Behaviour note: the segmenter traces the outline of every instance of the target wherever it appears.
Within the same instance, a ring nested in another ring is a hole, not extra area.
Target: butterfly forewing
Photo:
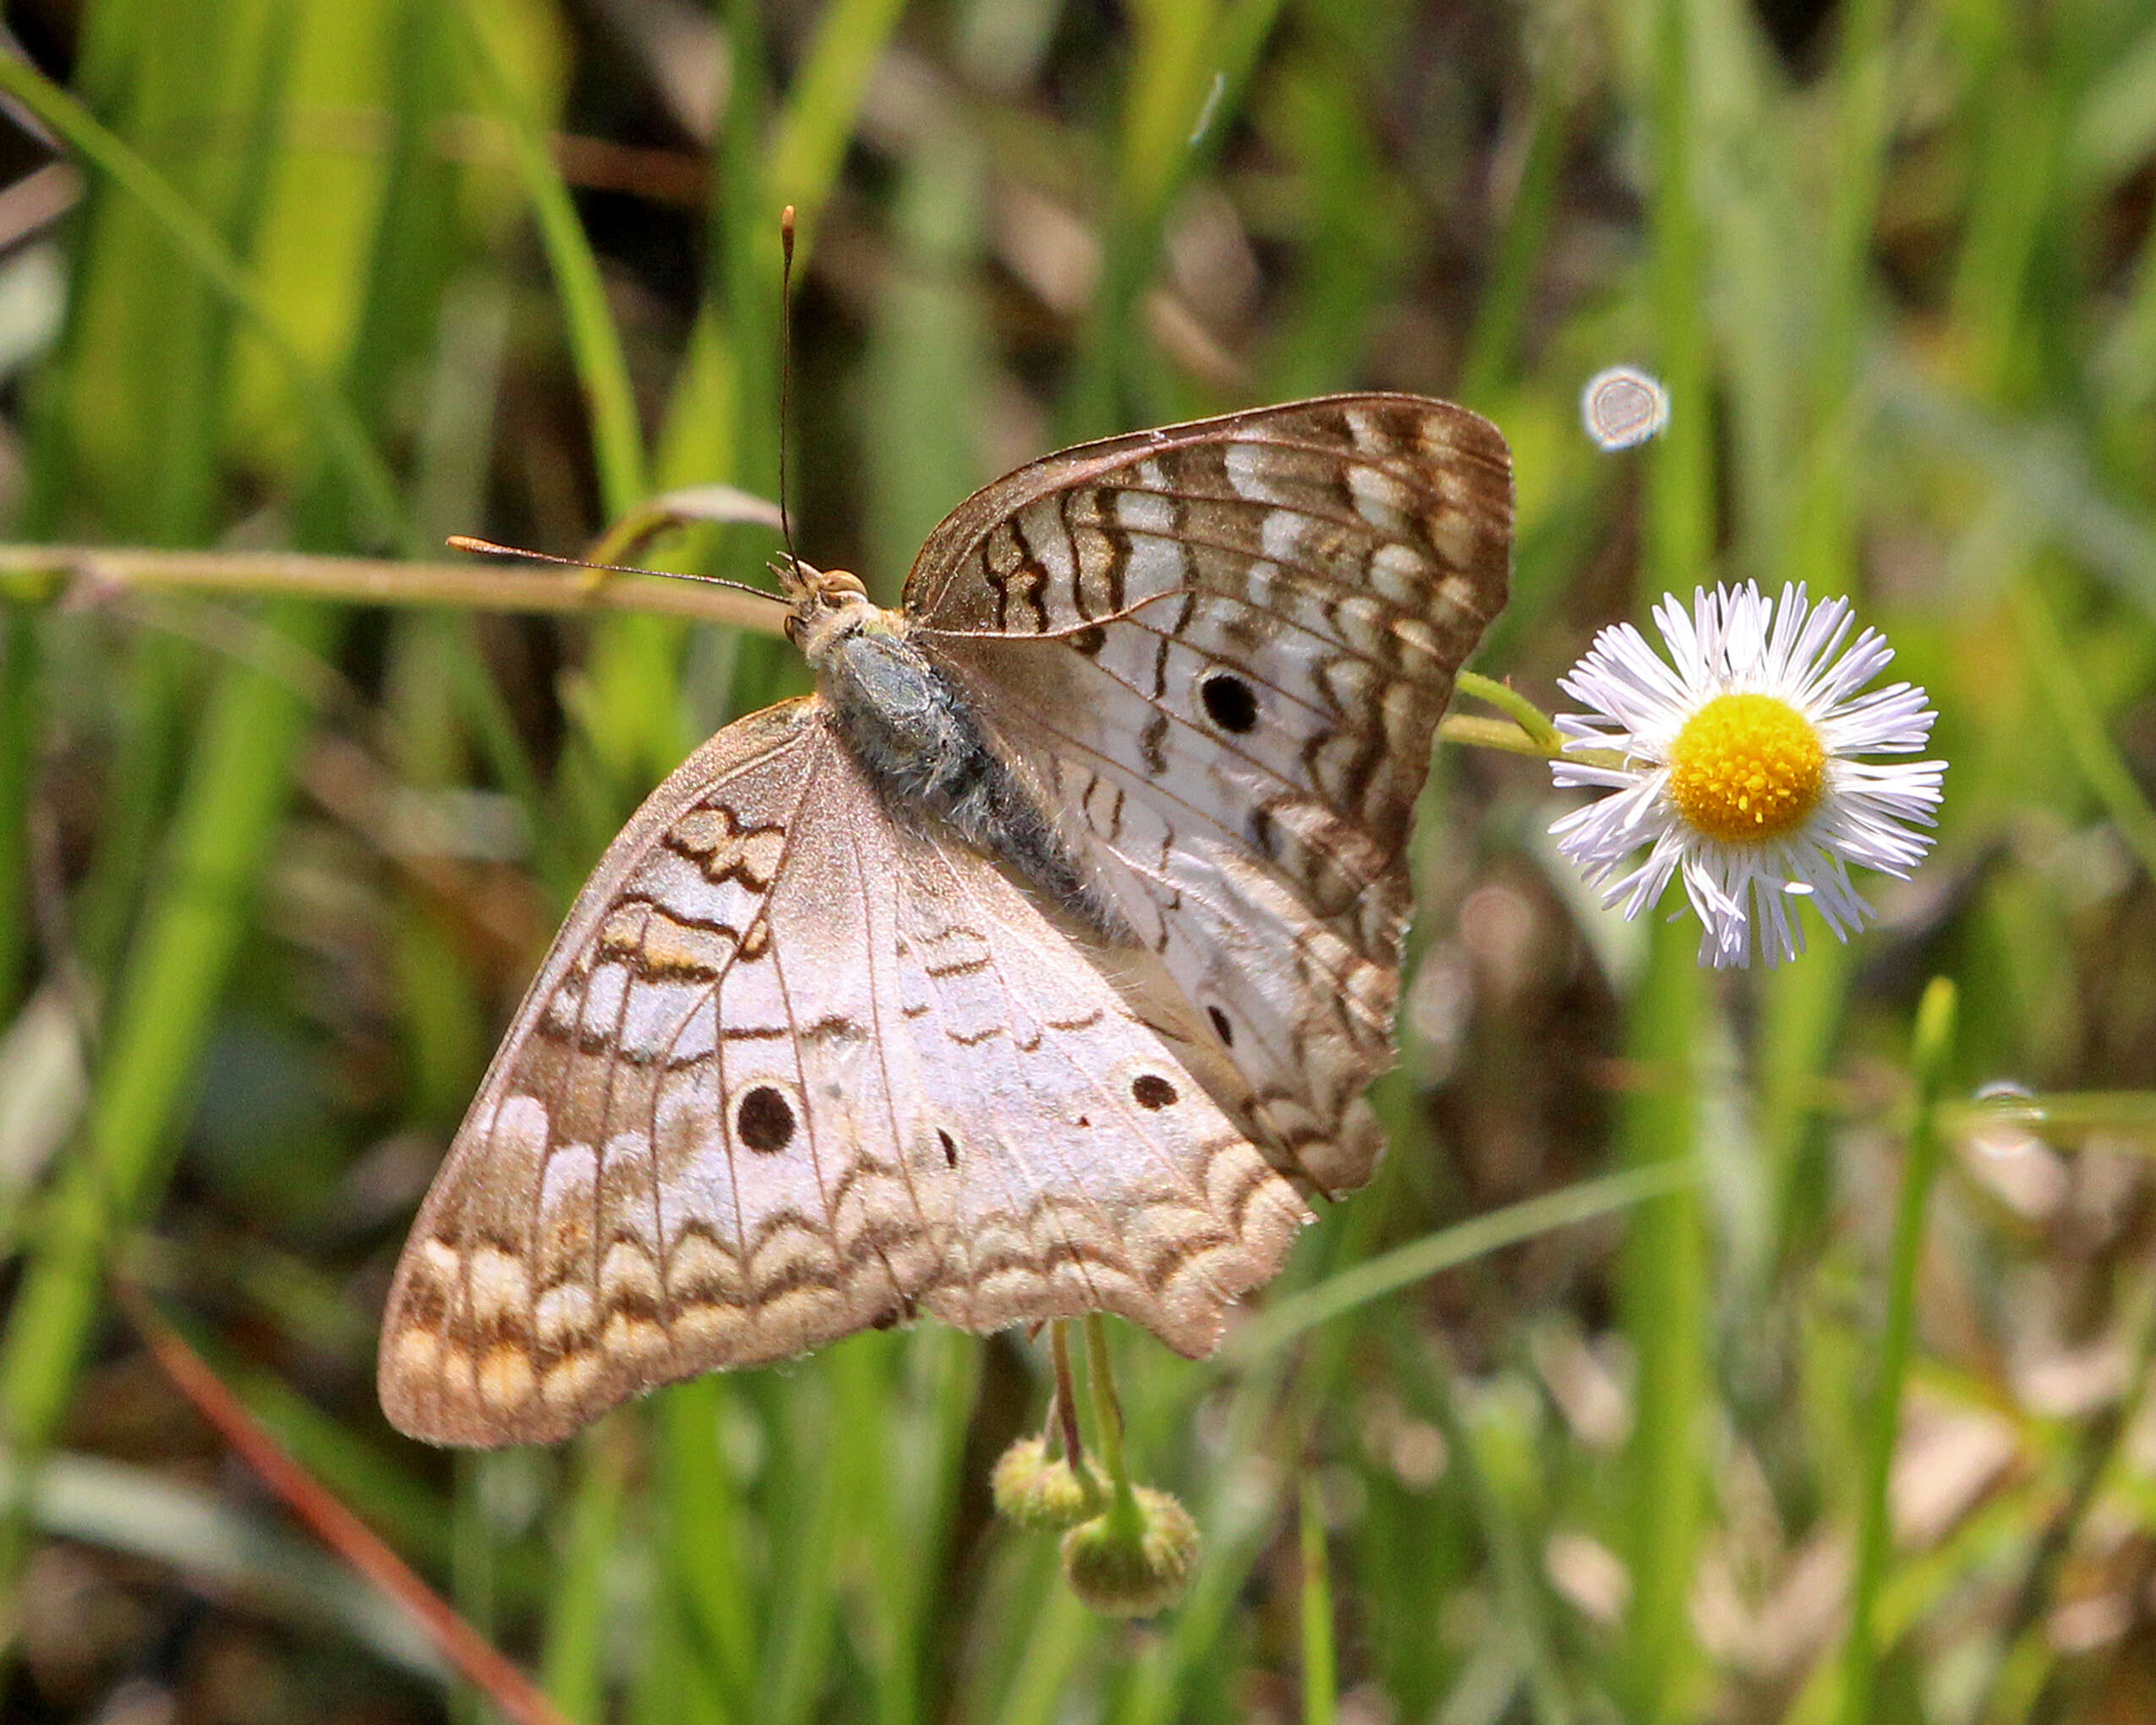
[[[1382,1140],[1361,1092],[1391,1059],[1402,938],[1410,903],[1404,847],[1453,676],[1506,596],[1511,526],[1510,458],[1495,428],[1464,410],[1415,397],[1331,397],[1114,440],[1051,457],[987,488],[933,534],[907,586],[924,649],[963,688],[983,726],[1027,775],[1130,926],[1216,1035],[1247,1091],[1232,1098],[1285,1167],[1312,1188],[1338,1192],[1367,1180]]]

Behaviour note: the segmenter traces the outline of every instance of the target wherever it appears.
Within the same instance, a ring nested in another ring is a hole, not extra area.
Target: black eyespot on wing
[[[1077,651],[1088,657],[1097,657],[1105,644],[1105,630],[1097,625],[1086,625],[1070,632],[1066,638],[1070,644]]]
[[[1226,672],[1212,672],[1202,679],[1200,687],[1201,698],[1209,717],[1223,730],[1236,735],[1246,734],[1256,726],[1259,704],[1254,689],[1242,678]]]
[[[938,1128],[938,1136],[948,1168],[955,1169],[958,1159],[958,1147],[951,1135],[945,1130]]]
[[[1234,1043],[1232,1023],[1224,1011],[1218,1005],[1208,1005],[1206,1010],[1213,1028],[1223,1045],[1232,1049]]]
[[[1178,1101],[1178,1091],[1170,1082],[1158,1074],[1141,1074],[1132,1082],[1132,1097],[1138,1105],[1149,1110],[1159,1110]]]
[[[781,1092],[769,1085],[758,1085],[746,1092],[736,1109],[736,1131],[741,1142],[751,1150],[769,1155],[785,1149],[794,1136],[796,1124],[793,1109]]]

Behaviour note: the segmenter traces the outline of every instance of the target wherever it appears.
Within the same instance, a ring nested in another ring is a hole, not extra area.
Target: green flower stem
[[[1688,1613],[1706,1495],[1706,1438],[1710,1332],[1708,1224],[1705,1199],[1689,1180],[1638,1208],[1631,1218],[1621,1264],[1621,1309],[1637,1362],[1636,1418],[1623,1462],[1623,1547],[1633,1582],[1619,1696],[1628,1720],[1667,1724],[1695,1716],[1699,1658]],[[1678,922],[1658,921],[1650,934],[1646,972],[1632,1005],[1626,1042],[1628,1056],[1658,1081],[1630,1091],[1622,1099],[1620,1134],[1628,1171],[1639,1174],[1695,1164],[1700,1135],[1699,1054],[1712,1020],[1691,930]]]
[[[1487,748],[1544,759],[1562,758],[1584,764],[1622,769],[1628,764],[1628,757],[1614,749],[1546,747],[1518,726],[1502,720],[1455,715],[1442,720],[1438,734],[1442,741]]]
[[[1465,715],[1448,715],[1441,721],[1438,736],[1445,742],[1492,749],[1539,758],[1551,758],[1555,752],[1541,746],[1533,737],[1510,721]]]
[[[1108,1510],[1117,1537],[1135,1542],[1142,1536],[1143,1521],[1130,1481],[1124,1447],[1122,1413],[1115,1389],[1103,1319],[1097,1312],[1086,1314],[1089,1381],[1094,1404],[1097,1443],[1113,1485],[1114,1498]]]
[[[1938,977],[1929,984],[1918,1010],[1912,1061],[1917,1089],[1910,1128],[1907,1158],[1896,1223],[1879,1372],[1864,1433],[1858,1547],[1840,1714],[1843,1725],[1862,1725],[1871,1717],[1877,1677],[1876,1609],[1889,1555],[1888,1480],[1898,1431],[1915,1322],[1916,1287],[1929,1195],[1940,1156],[1940,1095],[1951,1054],[1957,994],[1951,980]]]
[[[1551,718],[1509,685],[1471,671],[1460,671],[1455,677],[1456,692],[1495,707],[1513,719],[1539,753],[1555,755],[1561,748],[1563,742]]]
[[[1066,1322],[1059,1320],[1050,1326],[1052,1354],[1055,1377],[1050,1420],[1053,1432],[1060,1436],[1065,1459],[1075,1473],[1082,1479],[1086,1476]]]
[[[1508,685],[1464,670],[1455,677],[1456,693],[1499,708],[1508,717],[1506,720],[1458,714],[1449,715],[1440,722],[1439,737],[1442,741],[1546,759],[1562,758],[1621,769],[1628,759],[1620,750],[1568,748],[1551,717]]]

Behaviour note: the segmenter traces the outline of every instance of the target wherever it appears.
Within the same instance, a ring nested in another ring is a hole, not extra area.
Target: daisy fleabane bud
[[[1060,1552],[1067,1580],[1083,1603],[1103,1616],[1150,1617],[1179,1601],[1196,1567],[1201,1539],[1194,1520],[1174,1496],[1147,1487],[1135,1487],[1130,1504],[1112,1503],[1105,1512],[1070,1529],[1064,1536]]]
[[[1050,1455],[1043,1441],[1037,1437],[1017,1440],[1001,1455],[991,1474],[991,1492],[997,1511],[1020,1528],[1048,1531],[1066,1530],[1098,1512],[1108,1496],[1107,1487],[1090,1465],[1075,1470],[1065,1457]]]

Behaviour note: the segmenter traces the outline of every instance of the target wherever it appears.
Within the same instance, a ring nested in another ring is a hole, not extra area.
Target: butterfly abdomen
[[[991,748],[960,689],[906,637],[903,620],[866,606],[863,626],[830,636],[810,653],[820,689],[855,755],[894,811],[902,814],[928,814],[973,846],[1006,865],[1028,885],[1097,933],[1120,945],[1132,939],[1127,924],[1101,890],[1090,882],[1033,793]]]

